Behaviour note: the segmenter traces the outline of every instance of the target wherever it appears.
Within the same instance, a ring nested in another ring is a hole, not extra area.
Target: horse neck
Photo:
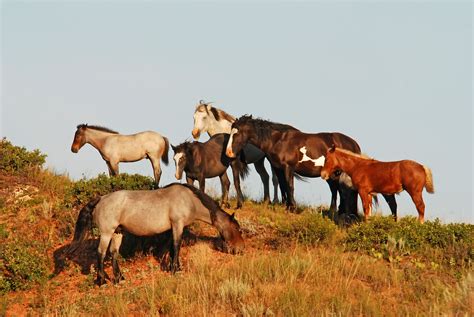
[[[344,172],[350,176],[351,176],[353,172],[356,167],[363,159],[352,156],[351,155],[339,152],[338,155],[338,160],[340,167]]]
[[[253,131],[253,134],[249,136],[248,143],[252,144],[258,148],[263,152],[267,153],[271,153],[274,144],[271,142],[270,137],[259,136],[257,132],[258,131]],[[281,132],[277,131],[272,131],[272,137],[274,133],[277,133],[281,135]]]
[[[101,131],[93,129],[87,129],[86,128],[84,136],[85,134],[86,143],[90,144],[98,150],[100,151],[106,139],[114,134],[109,132]]]
[[[221,133],[230,133],[231,129],[232,122],[229,121],[225,119],[222,119],[218,121],[214,119],[215,120],[210,120],[210,124],[207,130],[208,135],[211,136]]]

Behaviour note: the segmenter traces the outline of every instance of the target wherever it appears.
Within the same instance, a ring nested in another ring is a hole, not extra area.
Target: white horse
[[[118,162],[135,162],[146,158],[150,160],[153,168],[156,185],[158,186],[162,172],[160,165],[160,158],[166,166],[169,162],[168,158],[169,142],[167,138],[162,136],[158,132],[148,131],[142,132],[131,135],[122,135],[115,131],[103,127],[84,124],[77,125],[77,128],[71,148],[72,153],[77,153],[84,144],[88,143],[98,150],[102,157],[106,162],[108,167],[110,176],[114,176],[119,174]]]
[[[219,133],[225,133],[230,134],[231,130],[231,126],[235,119],[233,116],[220,109],[216,108],[201,100],[199,104],[196,107],[194,114],[194,127],[192,133],[195,140],[199,139],[201,133],[207,132],[209,136],[212,136]],[[259,174],[264,186],[264,202],[270,202],[269,186],[269,175],[264,166],[265,154],[258,148],[251,144],[247,144],[243,149],[245,158],[247,164],[254,164],[257,172]],[[272,181],[274,189],[274,197],[273,202],[278,203],[278,179],[272,167]]]

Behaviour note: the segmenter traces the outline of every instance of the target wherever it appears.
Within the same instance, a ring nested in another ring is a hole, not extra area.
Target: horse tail
[[[239,171],[239,175],[241,179],[245,179],[248,175],[250,171],[245,159],[244,151],[241,151],[240,154],[237,164]]]
[[[162,162],[166,165],[170,164],[169,163],[168,152],[169,154],[169,142],[168,138],[164,137],[163,138],[165,142],[165,145],[163,153],[161,157]]]
[[[96,205],[100,202],[101,197],[96,197],[87,204],[82,208],[79,214],[76,222],[75,227],[74,237],[67,252],[66,252],[68,256],[74,253],[86,238],[89,232],[92,228],[92,224],[93,220],[92,214]]]
[[[426,166],[423,166],[425,172],[426,178],[425,187],[428,193],[434,193],[434,187],[432,173],[431,169]]]

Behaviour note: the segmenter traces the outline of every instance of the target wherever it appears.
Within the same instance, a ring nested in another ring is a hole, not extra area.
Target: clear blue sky
[[[201,99],[216,101],[215,105],[234,115],[250,114],[274,121],[288,123],[306,132],[339,131],[356,138],[364,152],[380,160],[413,159],[432,168],[436,192],[433,196],[424,192],[427,219],[438,217],[447,222],[460,221],[474,222],[472,207],[472,144],[472,4],[468,2],[315,2],[288,3],[284,2],[151,2],[129,1],[26,2],[1,1],[1,75],[2,89],[0,134],[18,145],[39,149],[48,154],[48,166],[75,179],[94,176],[108,169],[93,147],[86,146],[77,154],[70,153],[70,146],[78,123],[101,124],[125,134],[154,129],[168,137],[174,145],[191,137],[194,106]],[[306,183],[296,182],[296,198],[300,203],[329,204],[328,186],[319,178]],[[254,171],[244,183],[244,193],[258,199],[264,194],[257,175]],[[121,171],[152,175],[148,160],[139,163],[121,164]],[[406,192],[398,196],[400,215],[418,215]],[[162,184],[174,181],[174,162],[164,169]],[[383,201],[380,206],[385,214],[390,214]],[[215,180],[211,186],[219,188]]]

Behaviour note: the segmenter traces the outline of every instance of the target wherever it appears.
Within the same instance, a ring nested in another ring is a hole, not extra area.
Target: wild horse
[[[207,132],[210,137],[219,133],[226,133],[230,134],[232,124],[235,120],[235,117],[218,108],[211,106],[212,105],[201,100],[196,107],[194,114],[194,126],[192,132],[194,139],[199,139],[201,133]],[[245,160],[247,164],[254,164],[255,168],[261,179],[264,187],[264,202],[270,202],[269,186],[269,175],[264,167],[265,154],[252,144],[246,144],[243,149]],[[273,203],[278,203],[278,178],[272,168],[272,181],[274,189]]]
[[[71,148],[72,153],[76,153],[81,149],[84,144],[88,143],[98,150],[102,157],[106,162],[108,167],[110,176],[114,176],[119,174],[118,162],[135,162],[146,158],[150,160],[153,168],[155,181],[158,187],[161,175],[160,158],[166,166],[168,162],[169,142],[167,138],[162,136],[158,132],[146,131],[131,135],[122,135],[117,132],[104,127],[84,124],[79,124],[77,128]]]
[[[244,115],[236,120],[232,125],[230,137],[226,151],[227,156],[234,157],[247,143],[251,143],[263,151],[272,164],[277,170],[277,175],[280,181],[280,186],[285,186],[284,190],[287,195],[287,209],[293,210],[297,207],[294,198],[294,173],[306,177],[319,177],[324,161],[325,150],[333,144],[360,153],[360,148],[356,141],[342,133],[322,133],[312,134],[304,133],[289,125],[271,122],[266,120],[252,118],[252,116]],[[337,193],[340,185],[336,179],[327,179],[332,194],[330,210],[336,210]],[[354,200],[348,204],[353,208],[357,208],[357,195],[355,194],[349,199]],[[345,206],[344,198],[341,194],[341,206]],[[357,211],[349,210],[353,213]]]
[[[231,253],[242,252],[244,245],[240,230],[240,226],[233,216],[223,211],[212,198],[190,185],[174,183],[158,190],[120,190],[92,200],[80,211],[75,227],[74,237],[67,254],[72,255],[86,238],[94,222],[100,231],[100,240],[98,250],[98,262],[97,283],[100,285],[105,283],[108,277],[104,270],[104,260],[109,244],[112,257],[112,262],[115,284],[123,279],[117,260],[122,239],[122,229],[137,236],[151,236],[172,229],[173,242],[170,251],[171,259],[170,268],[173,273],[180,269],[179,256],[183,228],[198,220],[212,225],[216,227]]]
[[[406,160],[390,162],[382,162],[359,155],[333,145],[328,149],[326,153],[324,166],[321,172],[321,177],[328,180],[332,174],[338,170],[347,173],[351,178],[354,185],[357,189],[363,203],[365,220],[371,215],[371,202],[373,194],[380,193],[387,195],[393,195],[405,190],[409,193],[417,209],[419,216],[419,220],[422,224],[424,220],[425,205],[422,196],[423,187],[430,193],[434,193],[432,174],[431,170],[427,167],[411,160]],[[396,208],[395,213],[391,210],[396,221],[397,218]]]
[[[233,175],[234,184],[237,195],[237,208],[241,208],[243,201],[243,196],[240,185],[240,177],[245,178],[248,174],[248,167],[242,155],[238,158],[232,160],[225,155],[225,148],[229,138],[229,134],[215,134],[206,143],[196,142],[185,142],[177,146],[171,145],[175,154],[174,157],[176,168],[175,176],[179,181],[182,177],[183,170],[186,174],[186,179],[188,184],[192,184],[194,180],[198,180],[200,190],[205,193],[205,179],[219,176],[221,181],[222,193],[221,205],[227,205],[227,201],[230,184],[227,174],[227,170],[230,164]]]

